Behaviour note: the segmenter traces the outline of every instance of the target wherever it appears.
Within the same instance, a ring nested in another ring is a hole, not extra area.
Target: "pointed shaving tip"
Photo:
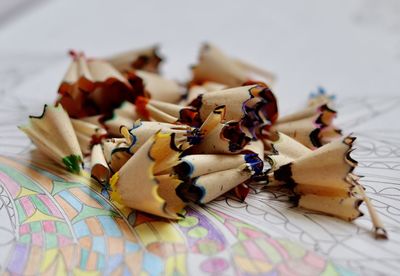
[[[380,227],[377,227],[374,229],[375,239],[380,240],[386,240],[388,239],[388,235],[387,232],[384,228]]]

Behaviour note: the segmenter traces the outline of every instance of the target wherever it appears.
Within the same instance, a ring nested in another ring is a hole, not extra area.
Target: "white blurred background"
[[[85,51],[89,56],[102,56],[119,51],[159,43],[166,60],[162,71],[168,76],[182,80],[189,76],[188,66],[195,62],[199,47],[203,41],[212,42],[232,56],[239,57],[277,73],[278,81],[275,91],[284,100],[292,100],[295,95],[305,96],[321,84],[330,92],[341,94],[398,94],[400,86],[400,1],[395,0],[275,1],[180,1],[176,0],[162,1],[108,1],[104,0],[66,1],[2,0],[0,6],[0,53],[9,57],[28,55],[59,58],[61,62],[69,62],[65,52],[72,48]],[[57,71],[53,70],[58,77],[55,82],[59,81],[64,69]],[[303,98],[295,96],[297,101]]]

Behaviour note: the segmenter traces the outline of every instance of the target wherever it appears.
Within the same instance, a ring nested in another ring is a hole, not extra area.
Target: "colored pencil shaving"
[[[238,59],[230,57],[211,44],[205,44],[201,49],[198,63],[192,67],[192,78],[184,84],[163,77],[159,72],[162,60],[155,46],[123,53],[107,58],[87,58],[83,53],[71,52],[72,62],[60,84],[56,106],[45,105],[43,114],[38,117],[31,116],[28,125],[20,127],[44,155],[69,171],[79,174],[83,165],[83,154],[90,157],[91,176],[101,185],[111,188],[111,197],[120,204],[164,218],[177,219],[182,217],[182,209],[189,203],[205,204],[229,192],[243,202],[254,183],[264,185],[266,189],[280,187],[289,194],[292,201],[300,208],[350,221],[362,215],[359,209],[360,204],[366,204],[377,238],[387,238],[387,234],[377,213],[354,172],[357,162],[350,157],[355,137],[342,135],[333,122],[336,116],[333,98],[321,89],[309,101],[305,108],[284,116],[279,116],[277,99],[271,89],[275,76],[268,71]]]

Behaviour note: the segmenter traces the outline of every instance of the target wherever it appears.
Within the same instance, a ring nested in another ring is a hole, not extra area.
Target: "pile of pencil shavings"
[[[227,192],[232,192],[241,200],[245,200],[251,183],[261,183],[267,187],[280,186],[287,188],[297,206],[350,221],[362,215],[358,206],[364,201],[368,208],[374,227],[375,237],[386,238],[386,233],[375,211],[353,171],[358,163],[350,158],[354,137],[342,137],[340,131],[333,126],[332,122],[337,113],[332,107],[332,99],[324,93],[319,93],[312,98],[304,109],[284,117],[278,117],[277,100],[270,88],[275,77],[270,73],[245,62],[229,57],[212,45],[208,44],[202,46],[198,63],[192,67],[192,79],[183,85],[159,75],[160,58],[156,47],[124,53],[107,59],[86,58],[82,53],[71,52],[72,62],[58,90],[59,96],[55,106],[46,105],[40,117],[31,116],[28,126],[20,126],[41,152],[71,172],[79,174],[83,166],[84,156],[91,156],[91,176],[101,184],[111,186],[111,198],[126,206],[162,217],[179,220],[182,209],[190,202],[205,204]]]

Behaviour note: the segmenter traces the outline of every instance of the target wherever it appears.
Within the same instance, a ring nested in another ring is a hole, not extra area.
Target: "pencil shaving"
[[[148,140],[121,168],[118,172],[114,174],[111,180],[111,186],[113,190],[112,195],[113,198],[127,206],[160,216],[175,219],[179,218],[178,213],[185,205],[181,199],[173,193],[179,182],[171,177],[159,173],[175,165],[178,160],[179,151],[170,147],[174,143],[173,135],[157,133]]]
[[[231,155],[203,154],[186,156],[181,159],[178,165],[175,166],[173,171],[183,183],[179,185],[177,192],[181,197],[187,201],[192,201],[204,204],[214,199],[250,179],[255,175],[261,174],[263,169],[263,160],[254,153],[247,153],[249,154]]]
[[[158,46],[151,46],[141,49],[137,49],[123,52],[112,56],[106,59],[109,63],[113,65],[116,69],[122,73],[132,70],[141,70],[150,72],[155,73],[159,73],[159,66],[162,61],[161,57],[158,53]]]
[[[91,149],[93,145],[99,144],[107,135],[107,131],[100,127],[91,123],[82,120],[74,119],[70,119],[75,132],[78,139],[79,144],[83,154],[87,155],[91,153]]]
[[[45,105],[41,116],[30,116],[29,123],[28,125],[19,127],[32,141],[42,153],[63,167],[74,173],[79,174],[83,165],[83,155],[76,135],[68,115],[64,110],[61,105],[55,106],[57,107]]]
[[[226,105],[226,110],[224,120],[227,121],[232,121],[240,123],[241,127],[247,129],[254,139],[257,137],[256,131],[267,122],[273,124],[276,120],[278,115],[278,111],[276,99],[272,92],[268,87],[260,85],[250,85],[246,86],[238,87],[200,95],[191,105],[198,111],[201,120],[204,120],[212,111],[217,106]]]
[[[206,81],[211,81],[227,85],[227,86],[232,87],[239,86],[251,79],[252,74],[258,75],[264,78],[268,83],[272,83],[275,78],[273,74],[242,61],[228,57],[223,52],[213,45],[206,43],[202,47],[200,53],[199,61],[197,65],[193,66],[192,71],[193,76],[192,83],[202,83]]]
[[[175,133],[175,141],[179,147],[188,147],[189,141],[196,133],[194,129],[188,126],[183,125],[179,125],[164,123],[157,122],[143,121],[137,120],[133,125],[131,129],[123,125],[120,130],[121,133],[125,138],[129,146],[129,151],[133,154],[143,146],[146,142],[149,139],[158,132],[168,134]]]
[[[378,236],[383,236],[386,232],[384,228],[368,198],[365,194],[362,187],[358,182],[359,177],[352,173],[357,164],[350,156],[355,138],[348,136],[340,140],[334,141],[298,158],[293,161],[278,168],[269,174],[269,180],[271,185],[285,185],[293,190],[298,197],[298,206],[331,215],[346,220],[350,221],[362,215],[358,208],[363,201],[367,202],[368,209],[373,222],[375,231],[379,232]]]
[[[199,95],[212,92],[221,90],[229,88],[226,85],[214,82],[208,81],[207,81],[201,84],[194,84],[189,87],[186,97],[181,103],[181,105],[190,105],[192,101],[196,99]]]
[[[100,184],[104,186],[105,185],[109,182],[110,176],[111,173],[104,156],[103,150],[100,144],[97,144],[93,146],[91,153],[91,177],[95,179]]]
[[[134,102],[135,96],[132,88],[127,79],[110,64],[105,61],[97,59],[88,59],[81,53],[71,52],[73,60],[64,77],[58,91],[60,96],[57,102],[61,104],[70,116],[74,118],[79,118],[83,117],[109,113],[115,108],[124,100]]]
[[[146,96],[155,100],[171,103],[177,103],[181,100],[183,96],[183,92],[181,87],[179,86],[177,82],[167,79],[156,74],[144,71],[137,70],[133,73],[137,76],[136,77],[140,78],[143,84],[143,88],[146,94]]]
[[[103,150],[105,159],[112,172],[115,172],[119,170],[129,159],[132,155],[129,150],[129,146],[124,138],[120,138],[118,139],[114,138],[112,139],[108,139],[104,141],[103,142]]]
[[[312,149],[317,148],[332,141],[341,136],[341,131],[332,125],[333,120],[336,116],[336,112],[325,104],[316,108],[314,107],[309,107],[290,115],[283,117],[277,121],[273,128],[275,130],[286,134],[307,147]]]

